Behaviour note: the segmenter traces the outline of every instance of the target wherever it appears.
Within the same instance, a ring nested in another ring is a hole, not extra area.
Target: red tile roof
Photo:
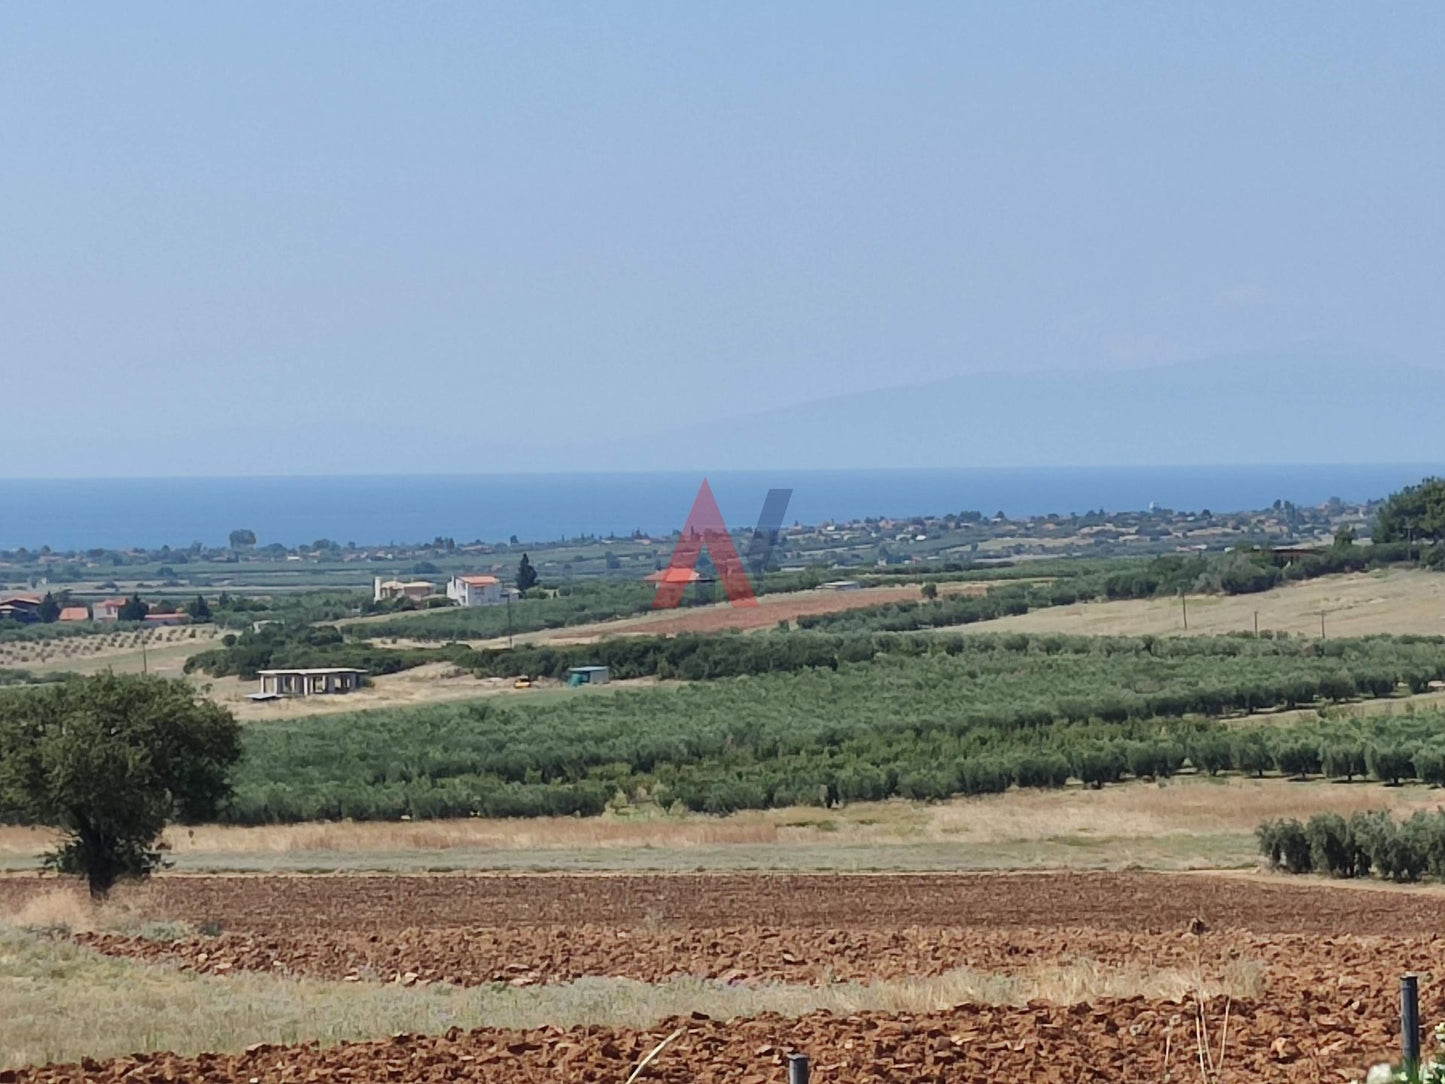
[[[58,620],[63,622],[76,621],[84,621],[89,619],[89,612],[85,606],[68,606],[61,609]]]
[[[497,577],[488,575],[464,575],[456,577],[458,580],[473,586],[486,586],[498,584],[500,581]]]
[[[701,575],[694,569],[668,567],[668,568],[654,572],[645,577],[645,581],[653,584],[672,583],[691,583],[700,579]]]

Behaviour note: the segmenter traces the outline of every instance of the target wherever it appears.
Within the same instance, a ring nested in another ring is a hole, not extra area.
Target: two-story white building
[[[449,582],[446,589],[446,596],[464,607],[499,605],[506,603],[506,595],[498,577],[487,575],[459,575],[453,577]]]

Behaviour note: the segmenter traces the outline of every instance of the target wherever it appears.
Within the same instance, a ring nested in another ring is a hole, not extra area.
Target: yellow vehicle
[[[533,682],[528,676],[522,675],[515,680],[513,685],[514,689],[527,689],[533,687]]]

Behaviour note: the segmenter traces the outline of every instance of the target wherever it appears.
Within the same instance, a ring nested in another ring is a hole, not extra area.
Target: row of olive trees
[[[215,816],[229,794],[229,770],[241,755],[239,726],[229,711],[201,698],[183,681],[141,676],[120,677],[108,673],[39,689],[14,690],[0,697],[0,821],[56,827],[62,835],[58,847],[46,857],[51,869],[85,878],[94,897],[103,897],[121,877],[145,877],[162,863],[157,842],[171,820],[191,822]]]
[[[1413,882],[1425,877],[1445,881],[1445,811],[1419,811],[1401,822],[1384,810],[1358,813],[1347,819],[1336,813],[1318,813],[1303,824],[1294,819],[1265,822],[1256,830],[1260,849],[1272,868],[1293,873],[1318,873],[1341,878],[1378,877],[1399,882]]]

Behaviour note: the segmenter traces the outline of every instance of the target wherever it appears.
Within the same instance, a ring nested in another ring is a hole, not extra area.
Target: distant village
[[[30,593],[0,596],[0,620],[9,620],[24,624],[30,624],[55,621],[62,623],[135,621],[154,627],[187,624],[192,620],[192,614],[183,610],[152,610],[148,604],[141,603],[145,610],[133,610],[136,599],[123,597],[103,599],[92,604],[61,604],[51,596]],[[47,606],[54,606],[54,613],[47,613]]]
[[[258,544],[254,532],[236,530],[226,546],[96,549],[62,552],[46,547],[0,551],[0,623],[138,621],[163,626],[210,619],[202,594],[231,591],[264,596],[287,588],[365,590],[360,566],[382,567],[371,576],[371,607],[500,606],[518,594],[505,580],[524,548],[531,552],[536,570],[553,585],[592,577],[647,581],[667,566],[677,535],[588,535],[550,542],[462,543],[440,536],[429,542],[364,546],[319,539],[307,545]],[[1072,556],[1109,557],[1216,551],[1242,546],[1322,545],[1344,527],[1366,542],[1374,502],[1354,503],[1332,500],[1311,508],[1280,501],[1263,510],[1223,513],[1152,508],[1135,512],[1020,517],[971,511],[901,518],[880,517],[784,527],[779,533],[773,568],[868,571],[928,564],[977,564]]]
[[[0,621],[12,621],[21,624],[93,622],[97,623],[134,622],[149,627],[182,625],[210,618],[209,606],[202,597],[187,608],[163,602],[146,602],[137,595],[105,598],[92,603],[72,602],[65,591],[59,600],[49,592],[42,594],[30,592],[0,595]],[[377,603],[407,603],[423,607],[434,605],[455,605],[463,607],[502,606],[520,595],[515,587],[504,586],[498,576],[485,574],[459,574],[453,576],[440,588],[433,581],[422,579],[404,580],[375,576],[373,582],[373,601]]]

